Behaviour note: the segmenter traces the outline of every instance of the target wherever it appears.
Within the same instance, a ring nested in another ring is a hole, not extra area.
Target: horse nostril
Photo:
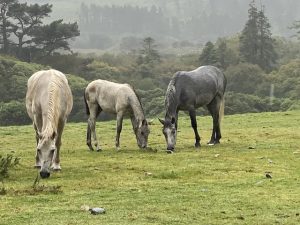
[[[41,178],[45,179],[43,178],[49,178],[50,177],[50,173],[49,172],[41,171],[40,174]]]

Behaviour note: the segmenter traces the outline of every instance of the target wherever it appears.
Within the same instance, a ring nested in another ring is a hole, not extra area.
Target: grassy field
[[[159,122],[155,119],[149,138],[149,144],[154,150],[143,151],[138,149],[129,121],[126,120],[121,136],[121,151],[116,151],[114,147],[115,121],[97,123],[97,133],[101,140],[103,153],[90,152],[85,144],[85,135],[86,123],[67,124],[64,134],[61,159],[62,171],[51,175],[50,179],[42,180],[32,189],[37,172],[33,167],[35,144],[32,126],[8,127],[0,127],[0,154],[13,153],[21,158],[21,165],[11,171],[9,179],[4,183],[7,193],[0,196],[0,224],[70,224],[160,224],[300,224],[300,111],[293,112],[250,114],[226,116],[223,121],[223,139],[220,145],[211,147],[204,144],[209,140],[211,132],[211,117],[197,117],[203,146],[199,152],[193,148],[194,137],[188,116],[180,118],[176,154],[165,154],[165,143]],[[104,207],[107,211],[105,215],[93,215],[80,209],[84,204],[93,207]],[[272,179],[266,179],[266,172],[271,173]]]

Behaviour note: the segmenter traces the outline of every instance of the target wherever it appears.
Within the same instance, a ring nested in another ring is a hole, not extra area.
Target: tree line
[[[59,50],[71,51],[68,40],[80,35],[77,22],[71,23],[64,23],[62,19],[53,21],[49,24],[44,24],[43,19],[49,16],[52,11],[52,5],[48,4],[38,5],[40,4],[33,4],[29,5],[26,3],[19,3],[18,0],[0,0],[0,35],[1,53],[15,56],[22,60],[31,61],[35,58],[46,56],[48,56]]]

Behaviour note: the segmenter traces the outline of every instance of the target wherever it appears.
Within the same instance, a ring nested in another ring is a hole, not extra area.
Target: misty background
[[[134,50],[144,37],[150,36],[154,38],[163,49],[178,48],[185,52],[194,49],[198,49],[208,41],[214,41],[221,37],[234,35],[242,30],[248,15],[248,8],[250,1],[244,0],[173,0],[166,1],[156,0],[56,0],[49,1],[47,0],[27,0],[22,2],[43,4],[48,3],[53,4],[53,12],[48,20],[52,20],[62,18],[67,22],[78,22],[80,32],[80,36],[72,43],[72,47],[76,50],[85,49],[96,49],[108,51],[129,51]],[[271,30],[274,36],[279,36],[289,38],[294,34],[289,28],[295,20],[300,20],[300,0],[262,0],[257,2],[258,7],[265,6],[265,13],[272,25]]]

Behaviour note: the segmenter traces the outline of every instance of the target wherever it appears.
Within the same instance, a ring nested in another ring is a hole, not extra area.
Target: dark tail
[[[87,103],[86,97],[86,93],[84,90],[84,100],[86,108],[86,114],[89,115],[90,115],[90,111]]]

